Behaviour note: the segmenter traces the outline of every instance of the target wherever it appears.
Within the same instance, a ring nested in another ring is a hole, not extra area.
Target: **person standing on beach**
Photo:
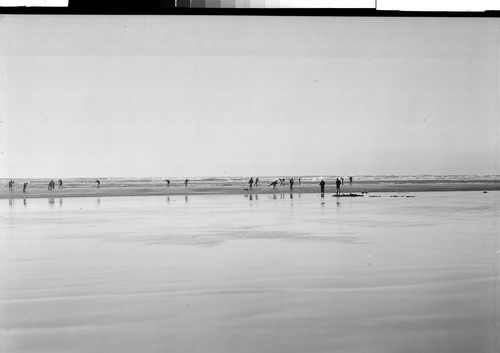
[[[185,185],[185,187],[187,187],[189,180],[190,179],[185,179],[185,183],[184,181]]]
[[[259,181],[259,177],[256,177],[255,181],[254,186],[258,186]]]
[[[352,181],[353,179],[351,175],[349,178],[349,185],[352,185]]]
[[[100,180],[96,179],[95,182],[97,183],[97,187],[100,188],[100,182],[101,184]]]
[[[294,181],[293,177],[291,178],[290,179],[290,190],[294,189],[293,188]]]
[[[252,176],[248,182],[249,186],[249,189],[253,189],[252,188],[254,181]]]
[[[26,187],[27,189],[28,184],[26,181],[23,185],[23,192],[26,192]]]
[[[167,182],[167,186],[168,188],[170,184],[170,180],[168,179],[164,180]]]
[[[336,180],[336,194],[339,195],[340,195],[340,193],[341,179],[340,181],[338,177]]]
[[[9,191],[12,191],[13,190],[13,186],[14,182],[15,181],[11,180],[8,182]]]
[[[301,183],[301,177],[299,177],[298,180],[298,184],[300,187]]]
[[[324,190],[325,186],[326,183],[325,183],[324,179],[322,179],[319,185],[320,185],[321,190],[321,194],[324,194]]]
[[[62,179],[60,179],[58,180],[59,184],[59,188],[63,188],[63,183]]]
[[[341,183],[343,186],[344,182],[344,178],[343,177],[339,178],[341,179]]]

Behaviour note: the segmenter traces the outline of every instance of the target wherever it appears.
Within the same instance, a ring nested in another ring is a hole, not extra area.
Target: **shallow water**
[[[499,292],[498,277],[500,252],[499,231],[500,192],[429,192],[396,199],[383,194],[376,198],[338,198],[309,194],[198,196],[171,196],[0,200],[0,303],[0,352],[384,352],[500,352]]]

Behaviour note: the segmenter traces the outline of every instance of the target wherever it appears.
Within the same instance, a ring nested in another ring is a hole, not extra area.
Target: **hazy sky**
[[[498,58],[500,38],[500,19],[431,18],[250,17],[197,16],[4,16],[0,21],[0,177],[54,177],[159,176],[172,177],[222,175],[263,176],[394,174],[500,174],[500,119]]]

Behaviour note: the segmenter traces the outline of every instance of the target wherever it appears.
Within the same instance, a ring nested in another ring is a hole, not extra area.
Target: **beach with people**
[[[267,186],[277,178],[260,176],[263,185],[248,190],[248,176],[229,179],[190,177],[186,188],[185,178],[172,178],[168,189],[163,178],[100,178],[101,187],[95,186],[95,179],[64,179],[64,188],[47,190],[47,179],[29,180],[30,187],[22,193],[22,179],[16,179],[10,192],[7,179],[0,199],[0,229],[8,235],[0,238],[0,293],[5,293],[0,305],[9,329],[9,351],[19,353],[68,351],[78,353],[101,350],[103,341],[115,351],[126,352],[258,352],[268,350],[270,343],[277,352],[371,352],[378,353],[414,351],[452,352],[493,352],[498,320],[496,313],[498,288],[494,272],[498,270],[498,223],[500,187],[497,177],[448,177],[446,182],[436,179],[354,177],[352,187],[342,184],[341,195],[360,195],[364,197],[335,197],[337,176],[302,177],[300,185]],[[320,195],[320,180],[325,181],[325,195]]]
[[[328,177],[294,177],[301,180],[300,184],[293,184],[294,176],[283,182],[284,178],[266,177],[260,177],[261,185],[255,183],[256,178],[235,177],[229,180],[225,177],[202,177],[186,179],[170,179],[166,189],[164,178],[102,178],[98,185],[95,179],[66,179],[64,189],[60,180],[60,187],[55,189],[55,182],[51,180],[47,189],[47,182],[42,179],[30,179],[0,180],[6,186],[0,189],[0,199],[13,198],[78,197],[134,196],[171,195],[214,195],[255,193],[262,194],[276,193],[292,191],[296,193],[321,193],[319,184],[321,179],[325,180],[325,193],[337,194],[337,180],[341,177],[332,176]],[[500,176],[380,176],[376,177],[366,176],[359,176],[354,178],[354,182],[343,184],[340,181],[338,194],[401,193],[408,193],[438,191],[485,191],[500,190]],[[22,185],[27,180],[30,186],[24,193]]]

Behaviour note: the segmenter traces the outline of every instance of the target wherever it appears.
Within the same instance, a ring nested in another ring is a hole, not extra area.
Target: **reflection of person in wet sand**
[[[325,184],[326,184],[324,180],[325,179],[322,179],[319,185],[320,185],[322,195],[324,192]]]
[[[340,181],[338,177],[336,180],[336,194],[339,195],[340,195],[340,193],[341,179]]]
[[[95,181],[97,184],[98,189],[100,186],[100,182],[101,184],[100,180],[98,180],[96,179]]]

